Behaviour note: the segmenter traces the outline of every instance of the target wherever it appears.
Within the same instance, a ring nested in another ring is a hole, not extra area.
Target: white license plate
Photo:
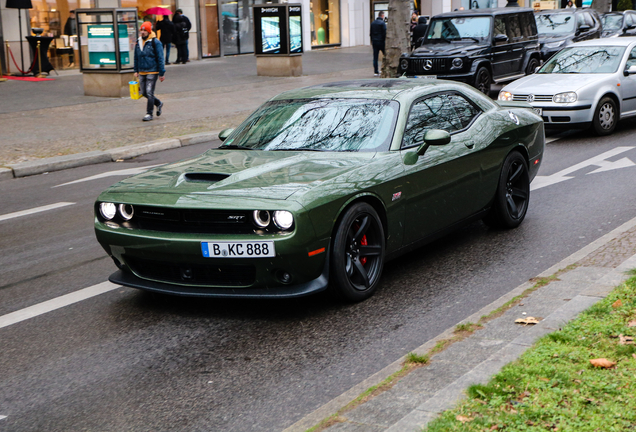
[[[201,242],[201,248],[204,257],[217,258],[248,258],[271,257],[275,257],[275,247],[273,241],[254,241],[234,242],[219,241],[215,242]]]
[[[415,78],[430,79],[437,79],[437,76],[435,75],[423,75],[421,76],[415,76]]]
[[[542,114],[542,108],[532,108],[533,112],[538,115],[541,116]]]

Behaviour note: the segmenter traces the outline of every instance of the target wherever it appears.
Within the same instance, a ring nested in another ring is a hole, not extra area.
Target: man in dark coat
[[[370,33],[371,41],[373,48],[373,62],[374,72],[375,76],[379,76],[378,59],[380,50],[385,55],[386,24],[384,20],[384,12],[380,11],[376,20],[371,23]]]
[[[414,49],[420,46],[422,41],[419,40],[424,37],[428,27],[427,22],[427,17],[420,16],[418,20],[418,25],[414,28],[412,38],[412,45]]]
[[[176,9],[173,21],[176,27],[178,21],[182,23],[182,29],[183,35],[185,42],[183,45],[184,53],[182,57],[182,61],[184,64],[189,61],[189,49],[188,45],[189,33],[192,27],[191,23],[187,16],[183,15],[182,9]]]
[[[168,65],[170,64],[169,60],[171,44],[173,41],[175,30],[175,26],[173,22],[169,19],[169,16],[165,15],[162,20],[156,23],[156,29],[161,32],[160,36],[160,40],[166,52],[165,57],[165,64]]]
[[[163,82],[165,73],[163,50],[161,42],[157,40],[155,34],[152,30],[152,24],[149,22],[144,22],[140,28],[140,36],[136,45],[134,55],[134,69],[135,77],[139,79],[140,91],[143,96],[147,98],[147,113],[142,121],[151,121],[153,118],[153,111],[155,106],[157,109],[155,114],[159,117],[162,113],[163,104],[159,99],[155,97],[155,87],[158,80]]]

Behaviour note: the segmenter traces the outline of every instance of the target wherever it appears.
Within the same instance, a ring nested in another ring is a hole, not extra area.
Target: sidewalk
[[[484,384],[505,365],[516,359],[538,339],[548,333],[554,331],[609,294],[615,287],[628,278],[624,272],[636,268],[636,217],[541,274],[536,279],[549,278],[550,283],[535,290],[508,308],[501,306],[532,288],[535,281],[526,283],[466,319],[463,323],[477,323],[482,316],[495,316],[470,336],[458,342],[448,344],[446,349],[432,356],[427,364],[411,372],[385,391],[365,402],[343,411],[344,407],[368,389],[379,384],[400,369],[404,359],[399,360],[288,428],[284,432],[304,431],[337,413],[336,423],[326,428],[317,429],[332,432],[415,432],[421,430],[440,413],[453,407],[464,396],[464,391],[472,384]],[[454,336],[454,329],[450,329],[415,350],[415,354],[424,355]],[[539,317],[540,323],[534,326],[524,326],[514,323],[516,318]]]
[[[0,84],[0,167],[40,158],[104,150],[161,139],[237,126],[247,115],[269,98],[290,89],[338,80],[373,77],[371,48],[366,46],[348,48],[311,51],[303,55],[303,76],[286,78],[260,77],[256,75],[256,57],[248,55],[193,61],[185,65],[167,65],[166,81],[157,85],[157,95],[165,104],[163,116],[147,123],[140,121],[145,113],[145,100],[135,101],[128,98],[104,98],[83,96],[83,76],[79,73],[64,71],[60,76],[52,75],[55,81],[35,82],[7,81]]]

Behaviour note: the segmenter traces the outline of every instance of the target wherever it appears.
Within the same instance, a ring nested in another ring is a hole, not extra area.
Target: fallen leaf
[[[627,326],[630,327],[636,327],[636,320],[635,320],[628,322]]]
[[[615,309],[621,307],[623,304],[621,300],[619,299],[615,301],[612,305],[613,308]]]
[[[542,377],[538,377],[538,379],[542,381],[548,382],[551,381],[547,378]]]
[[[497,430],[499,429],[498,425],[494,425],[492,426],[491,426],[490,430],[492,431]]]
[[[487,405],[487,402],[484,401],[480,399],[476,398],[477,399],[473,399],[477,402],[482,404],[483,405]]]
[[[528,317],[524,318],[520,318],[515,320],[515,323],[526,325],[531,325],[538,324],[539,320],[538,320],[534,317]]]
[[[460,415],[457,415],[455,419],[463,423],[469,422],[473,420],[473,418]]]
[[[573,380],[574,382],[580,384],[583,382],[580,380],[577,379]]]
[[[634,338],[630,336],[625,336],[621,334],[619,336],[619,344],[622,345],[635,345]]]
[[[602,368],[606,368],[606,369],[614,367],[617,363],[604,358],[600,358],[598,359],[594,359],[590,360],[590,362],[593,366]]]

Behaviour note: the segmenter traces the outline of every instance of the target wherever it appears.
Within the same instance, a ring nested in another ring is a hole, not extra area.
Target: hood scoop
[[[231,174],[213,173],[185,173],[184,176],[186,181],[190,182],[194,182],[215,183],[221,181],[229,177]]]

